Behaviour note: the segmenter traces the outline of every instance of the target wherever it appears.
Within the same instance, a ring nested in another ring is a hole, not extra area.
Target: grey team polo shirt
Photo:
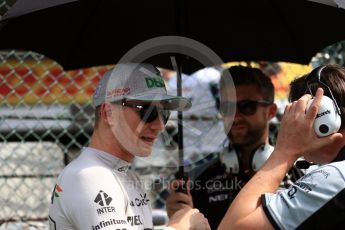
[[[293,185],[289,189],[281,190],[274,194],[266,194],[262,195],[262,202],[264,210],[271,224],[277,229],[345,229],[345,161],[341,161],[324,165],[319,167],[302,177]]]

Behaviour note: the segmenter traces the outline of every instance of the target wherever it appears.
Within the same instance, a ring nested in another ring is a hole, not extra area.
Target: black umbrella
[[[55,60],[68,70],[91,66],[117,63],[124,54],[138,44],[146,40],[160,36],[168,36],[177,35],[187,37],[202,43],[219,55],[223,61],[286,61],[304,64],[308,64],[317,51],[338,41],[345,39],[345,31],[338,26],[345,21],[345,10],[304,0],[268,0],[252,1],[248,0],[232,1],[221,1],[167,0],[163,1],[155,0],[142,1],[136,0],[119,1],[97,0],[82,0],[60,6],[50,8],[2,22],[0,33],[0,49],[22,49],[35,51],[43,54]],[[203,67],[199,60],[182,55],[179,59],[183,72],[190,73]],[[150,62],[163,67],[173,68],[170,59],[170,55],[151,57]],[[175,52],[170,50],[166,53],[179,53],[187,48],[178,45]]]

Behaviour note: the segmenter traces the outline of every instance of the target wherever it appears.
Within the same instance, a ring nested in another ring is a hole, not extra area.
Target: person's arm
[[[219,229],[248,229],[252,228],[259,229],[273,229],[263,210],[260,200],[262,193],[274,192],[279,186],[286,173],[294,162],[294,158],[286,159],[278,154],[279,150],[275,150],[275,154],[270,157],[260,171],[258,171],[235,198],[219,226]]]
[[[228,229],[274,229],[265,213],[260,199],[262,194],[267,193],[274,193],[277,189],[280,183],[297,158],[304,153],[313,151],[342,137],[339,133],[323,138],[318,138],[314,132],[313,127],[313,123],[316,116],[323,93],[323,89],[318,89],[313,103],[307,112],[305,112],[307,103],[311,96],[307,95],[288,105],[285,109],[284,114],[279,132],[276,146],[274,151],[270,157],[263,166],[244,187],[232,203],[218,228],[219,230]]]

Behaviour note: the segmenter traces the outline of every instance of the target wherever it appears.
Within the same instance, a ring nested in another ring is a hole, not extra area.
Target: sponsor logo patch
[[[143,225],[143,223],[141,219],[140,215],[136,215],[134,216],[128,216],[127,218],[127,222],[133,226]]]
[[[107,213],[115,212],[115,207],[111,206],[109,206],[112,200],[113,199],[104,192],[105,191],[100,190],[95,199],[94,198],[94,202],[98,204],[103,207],[97,209],[97,214],[100,215]]]
[[[106,96],[108,97],[106,98],[117,96],[127,95],[130,94],[130,88],[126,87],[127,88],[115,88],[108,91],[107,92]]]
[[[106,206],[104,205],[108,206],[111,203],[112,199],[111,197],[106,194],[106,193],[101,190],[100,190],[95,199],[94,202],[99,204],[101,206]]]
[[[60,197],[60,196],[63,191],[61,187],[62,186],[60,186],[57,184],[56,184],[53,191],[51,198],[51,204],[53,204],[54,200],[54,198]]]
[[[323,112],[316,115],[316,118],[318,118],[327,114],[330,114],[332,112],[329,110],[327,110]]]
[[[228,197],[229,199],[228,194],[217,194],[219,195],[210,196],[209,199],[209,203],[213,203],[223,201],[228,199]]]
[[[145,79],[147,87],[150,88],[156,87],[160,88],[164,88],[165,86],[163,79],[159,78],[147,77]]]
[[[289,190],[287,194],[288,194],[289,198],[291,199],[295,198],[295,195],[297,191],[297,188],[294,186],[292,186]]]
[[[136,198],[130,202],[130,206],[136,206],[140,207],[141,206],[148,205],[150,200],[147,198],[147,194],[146,193],[144,194],[140,194],[140,197],[138,198]]]
[[[127,224],[126,220],[118,219],[110,219],[106,221],[100,221],[97,225],[93,225],[92,228],[92,230],[98,230],[104,228],[108,226],[117,225],[125,225]],[[126,230],[126,228],[115,228],[117,229],[113,229],[116,230]]]

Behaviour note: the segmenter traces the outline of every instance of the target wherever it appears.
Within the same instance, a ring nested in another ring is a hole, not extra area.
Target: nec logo
[[[316,115],[316,118],[318,118],[327,114],[330,114],[332,112],[329,110],[327,110],[323,112]]]
[[[226,194],[217,194],[219,195],[211,196],[209,198],[209,203],[213,203],[226,200],[228,199],[228,195]]]
[[[94,202],[97,203],[102,206],[109,206],[110,202],[111,204],[112,198],[107,195],[106,193],[101,190],[100,190],[95,199]]]

